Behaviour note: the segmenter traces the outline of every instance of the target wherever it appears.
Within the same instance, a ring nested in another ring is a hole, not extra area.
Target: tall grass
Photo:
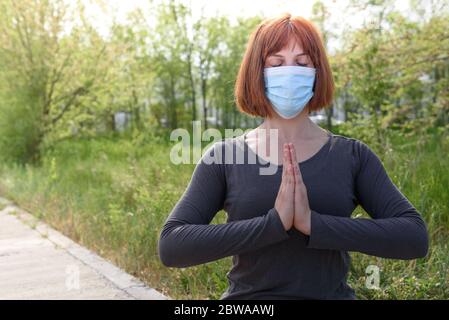
[[[38,167],[3,164],[0,170],[0,193],[14,201],[73,239],[93,250],[145,281],[151,286],[175,298],[198,299],[218,299],[227,286],[226,273],[231,268],[231,257],[191,268],[171,269],[162,266],[157,255],[157,241],[164,221],[189,182],[194,165],[174,165],[169,161],[170,143],[160,139],[153,140],[125,137],[65,140],[44,154],[42,165]],[[434,133],[426,136],[407,136],[395,134],[390,135],[382,156],[389,174],[402,191],[424,216],[431,234],[431,249],[427,258],[409,262],[383,259],[352,253],[353,263],[349,280],[361,299],[384,298],[449,298],[447,271],[449,267],[449,170],[447,156],[449,152],[449,140],[447,135]],[[373,264],[379,266],[381,278],[380,291],[365,288],[366,267]],[[225,212],[220,212],[212,223],[225,222]],[[363,213],[359,207],[356,213]]]

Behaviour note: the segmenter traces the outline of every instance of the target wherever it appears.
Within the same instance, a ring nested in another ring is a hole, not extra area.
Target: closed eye
[[[297,65],[304,67],[308,66],[306,65],[308,64],[297,63]],[[271,65],[271,67],[278,67],[283,65],[281,64],[277,64],[279,65]]]

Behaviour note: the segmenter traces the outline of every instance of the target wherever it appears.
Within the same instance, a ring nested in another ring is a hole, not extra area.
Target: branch
[[[71,51],[66,57],[61,65],[61,66],[57,72],[55,67],[53,70],[53,74],[52,77],[54,77],[51,82],[50,87],[50,89],[46,98],[46,101],[44,107],[44,114],[48,114],[50,105],[52,103],[54,90],[55,86],[60,80],[62,76],[62,73],[66,66],[68,61],[72,55]]]
[[[85,95],[88,91],[88,89],[83,86],[78,88],[72,93],[60,99],[61,100],[70,97],[68,101],[64,106],[60,113],[56,116],[50,121],[51,125],[55,125],[63,116],[70,108],[73,104],[78,96],[80,96]],[[49,130],[49,128],[48,127],[45,131],[46,134]]]
[[[31,42],[30,44],[29,34],[27,30],[26,19],[21,13],[21,9],[17,8],[15,3],[11,0],[10,2],[14,8],[14,16],[17,20],[17,24],[16,28],[19,36],[19,39],[25,50],[27,51],[31,64],[34,64],[34,60],[33,55],[31,48]],[[25,24],[24,28],[26,35],[25,39],[22,32],[21,21]],[[21,18],[19,16],[20,14]]]

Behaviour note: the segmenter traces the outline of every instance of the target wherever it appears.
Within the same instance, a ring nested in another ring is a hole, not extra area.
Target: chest
[[[247,140],[247,144],[249,149],[252,154],[257,156],[261,161],[265,162],[269,162],[277,165],[281,165],[283,163],[284,147],[283,148],[284,142],[276,143],[270,143],[263,140]],[[302,162],[311,158],[315,156],[320,150],[326,142],[328,140],[321,139],[316,141],[310,142],[303,142],[294,144],[295,148],[295,152],[297,161]]]
[[[281,182],[282,172],[282,167],[278,167],[278,170],[274,174],[268,175],[261,175],[259,170],[261,166],[256,164],[251,165],[235,165],[228,168],[227,181],[227,189],[225,201],[225,209],[228,214],[228,221],[247,219],[263,215],[274,206],[274,205]],[[355,208],[356,204],[354,188],[354,180],[351,172],[351,168],[344,163],[333,163],[328,161],[326,162],[314,163],[310,162],[301,167],[301,171],[307,191],[310,208],[323,214],[349,217]]]

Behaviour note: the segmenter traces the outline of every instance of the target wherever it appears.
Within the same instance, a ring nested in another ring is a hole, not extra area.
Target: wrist
[[[296,219],[295,222],[295,226],[297,230],[306,235],[310,236],[311,230],[311,211],[309,208],[308,210],[300,220],[296,222]]]
[[[311,211],[309,208],[308,214],[307,212],[306,217],[304,225],[304,230],[302,232],[306,235],[310,236],[311,230]]]

